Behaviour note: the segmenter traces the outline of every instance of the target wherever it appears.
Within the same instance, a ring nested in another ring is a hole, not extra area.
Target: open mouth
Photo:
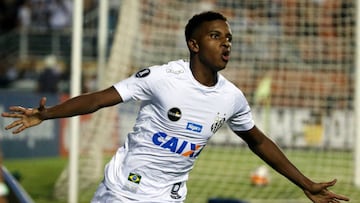
[[[223,52],[222,55],[222,60],[223,60],[227,62],[230,60],[230,52],[231,51],[227,50]]]

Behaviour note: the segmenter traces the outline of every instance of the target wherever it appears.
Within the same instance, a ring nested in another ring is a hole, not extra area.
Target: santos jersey
[[[193,76],[188,63],[182,60],[177,60],[161,66],[155,66],[141,70],[132,76],[114,85],[124,102],[131,100],[141,100],[141,104],[133,131],[128,134],[124,146],[120,148],[106,167],[104,183],[106,187],[117,195],[142,202],[184,202],[187,191],[186,184],[188,174],[193,167],[195,161],[212,135],[227,121],[232,130],[241,131],[251,129],[254,125],[248,103],[240,90],[218,73],[218,83],[214,86],[210,87],[200,84]]]

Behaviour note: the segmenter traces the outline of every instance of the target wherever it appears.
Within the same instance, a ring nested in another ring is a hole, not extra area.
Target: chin
[[[219,71],[220,71],[226,68],[227,62],[226,63],[221,65],[218,67]]]
[[[225,66],[221,66],[223,67],[219,67],[218,66],[217,71],[221,71],[225,69],[227,67]]]
[[[217,72],[222,70],[226,68],[227,62],[222,61],[217,63],[215,64],[217,65],[213,65],[211,68],[212,70]]]

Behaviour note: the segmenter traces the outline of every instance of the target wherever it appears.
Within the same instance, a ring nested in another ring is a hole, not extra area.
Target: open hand
[[[16,118],[18,118],[17,119],[7,126],[4,128],[7,130],[14,128],[17,128],[12,132],[15,134],[19,133],[27,128],[40,124],[43,120],[40,115],[40,112],[45,110],[45,107],[46,99],[44,96],[40,101],[39,106],[40,107],[36,109],[32,108],[26,108],[19,106],[13,106],[9,107],[10,112],[5,112],[1,114],[3,117]]]
[[[307,190],[304,190],[304,192],[309,199],[313,201],[311,202],[318,203],[339,203],[342,201],[349,201],[349,198],[342,195],[339,195],[332,192],[328,190],[328,187],[334,186],[337,180],[335,178],[333,181],[321,183],[316,183],[312,186],[311,191]]]

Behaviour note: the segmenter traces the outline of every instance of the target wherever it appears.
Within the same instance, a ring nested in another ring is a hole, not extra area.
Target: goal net
[[[306,175],[317,181],[327,181],[337,178],[338,182],[333,190],[359,200],[359,188],[354,187],[354,147],[356,125],[354,121],[354,48],[355,0],[274,0],[270,1],[254,0],[204,0],[200,1],[180,0],[138,0],[136,4],[127,4],[131,9],[123,7],[130,1],[122,0],[121,12],[136,10],[139,15],[125,16],[118,20],[132,22],[121,25],[117,29],[114,45],[121,48],[112,50],[109,64],[125,64],[131,69],[120,76],[113,77],[117,70],[121,72],[122,66],[117,66],[103,80],[112,83],[144,67],[160,64],[181,58],[188,59],[188,53],[184,37],[184,27],[191,16],[202,11],[213,10],[223,13],[229,20],[233,31],[232,58],[227,68],[222,73],[242,90],[250,103],[256,124],[273,140],[280,146],[294,164]],[[250,176],[264,163],[251,153],[242,140],[235,135],[225,126],[214,136],[198,160],[189,178],[187,202],[206,202],[210,199],[229,199],[248,200],[252,202],[308,202],[301,190],[265,165],[267,184],[257,184]],[[126,136],[126,131],[130,129],[136,115],[137,103],[131,103],[119,107],[119,127],[121,136]],[[126,30],[130,30],[133,35],[130,39],[134,43],[126,43]],[[102,134],[100,139],[106,140]]]

